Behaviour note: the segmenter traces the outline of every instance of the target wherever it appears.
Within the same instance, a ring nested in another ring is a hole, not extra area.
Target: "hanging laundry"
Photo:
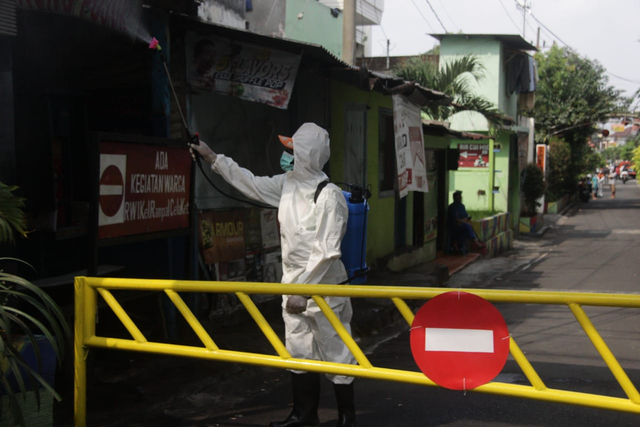
[[[507,73],[507,88],[509,95],[513,94],[514,92],[518,94],[535,91],[533,57],[523,53],[522,54],[518,54],[509,61]]]

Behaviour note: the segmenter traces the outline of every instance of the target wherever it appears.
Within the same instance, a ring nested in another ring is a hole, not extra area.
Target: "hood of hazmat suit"
[[[330,157],[330,144],[328,132],[313,123],[305,123],[293,135],[294,166],[293,171],[271,177],[256,177],[249,171],[240,167],[230,158],[219,154],[211,169],[221,175],[225,180],[248,197],[279,208],[278,217],[280,226],[283,267],[282,283],[319,284],[337,284],[347,279],[346,271],[340,259],[341,255],[340,245],[345,233],[348,217],[348,209],[345,198],[339,188],[332,184],[327,185],[320,194],[316,203],[314,197],[318,184],[329,179],[322,169]]]

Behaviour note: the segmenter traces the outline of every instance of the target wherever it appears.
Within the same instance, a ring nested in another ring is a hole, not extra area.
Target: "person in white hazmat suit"
[[[341,259],[341,243],[346,231],[348,210],[345,198],[337,186],[329,184],[321,191],[315,203],[314,198],[318,184],[329,179],[322,169],[330,157],[330,143],[327,131],[312,123],[304,123],[291,138],[279,136],[285,148],[281,158],[281,165],[285,173],[271,177],[258,177],[227,156],[215,154],[203,141],[197,146],[192,144],[191,148],[199,153],[204,161],[211,163],[211,169],[222,176],[226,181],[249,198],[279,208],[278,217],[280,225],[283,272],[282,283],[299,284],[337,284],[345,282],[348,277]],[[286,347],[292,357],[350,364],[356,363],[353,356],[313,299],[298,295],[284,296],[282,304],[286,335]],[[319,422],[317,413],[320,391],[320,374],[292,370],[291,375],[294,405],[291,413],[285,420],[269,423],[270,427],[316,426]],[[355,426],[353,377],[327,375],[334,385],[339,415],[337,426]],[[328,303],[349,333],[352,310],[350,299],[345,297],[325,297]]]

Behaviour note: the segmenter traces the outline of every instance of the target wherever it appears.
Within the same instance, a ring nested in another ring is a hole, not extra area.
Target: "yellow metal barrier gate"
[[[356,298],[387,298],[392,300],[410,326],[415,316],[404,300],[427,300],[453,289],[441,288],[323,285],[289,285],[265,283],[213,282],[76,277],[75,285],[75,426],[86,426],[86,358],[90,347],[146,352],[282,368],[436,386],[421,372],[399,370],[373,366],[324,300],[323,296],[340,296]],[[628,399],[547,388],[514,339],[510,339],[510,352],[530,382],[530,386],[493,382],[477,387],[472,391],[616,410],[640,414],[640,395],[584,311],[582,306],[625,307],[640,308],[640,295],[561,292],[460,289],[495,303],[550,304],[568,306],[627,395]],[[357,365],[351,365],[293,358],[249,296],[255,294],[281,295],[286,294],[311,295],[356,358]],[[184,302],[177,292],[232,293],[238,297],[274,348],[277,355],[260,354],[221,349],[215,343]],[[201,347],[149,342],[113,296],[110,290],[144,290],[165,292],[203,343]],[[98,293],[121,321],[133,338],[123,339],[95,336],[95,326]]]

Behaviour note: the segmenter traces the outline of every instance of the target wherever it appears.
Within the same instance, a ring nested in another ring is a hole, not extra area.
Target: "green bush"
[[[536,208],[541,205],[536,201],[544,195],[545,189],[542,170],[534,164],[529,164],[525,169],[521,187],[524,198],[524,203],[522,213],[523,216],[536,216]]]
[[[572,154],[570,144],[560,138],[550,141],[548,153],[547,180],[546,196],[549,201],[557,201],[570,191],[572,187],[572,182],[575,178],[572,172]]]
[[[492,210],[480,210],[474,211],[471,210],[467,211],[468,215],[473,219],[471,220],[479,220],[493,216],[502,213],[502,211]]]

